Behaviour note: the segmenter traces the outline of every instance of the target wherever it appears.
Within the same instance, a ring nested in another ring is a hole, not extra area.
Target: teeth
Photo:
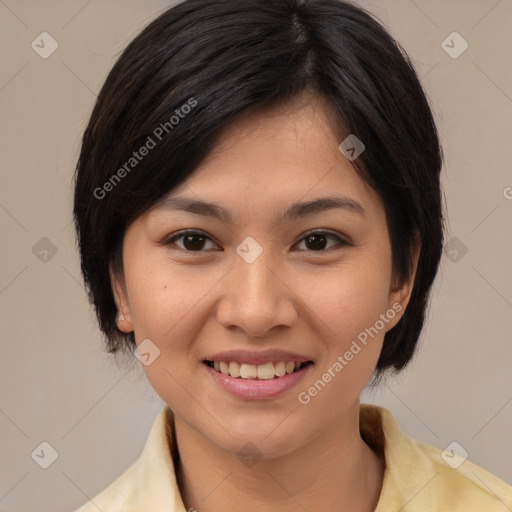
[[[278,377],[282,377],[300,369],[304,364],[292,361],[288,362],[280,361],[274,363],[270,362],[264,364],[258,365],[239,363],[235,361],[228,362],[220,361],[214,361],[213,366],[216,371],[235,378],[252,379],[269,380]]]
[[[240,365],[236,362],[233,361],[229,363],[229,373],[231,377],[240,377]]]
[[[259,365],[257,367],[257,377],[264,380],[273,379],[275,375],[274,367],[273,363],[265,363],[267,364]]]
[[[276,376],[281,377],[285,375],[286,373],[286,366],[284,361],[281,361],[274,364],[274,371]]]
[[[220,362],[220,371],[225,375],[229,375],[229,366],[228,364],[224,362]]]
[[[258,369],[257,365],[241,364],[240,367],[240,375],[241,377],[246,379],[255,378],[257,377]]]

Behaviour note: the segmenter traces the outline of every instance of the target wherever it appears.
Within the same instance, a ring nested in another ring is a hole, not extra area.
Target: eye
[[[205,245],[205,241],[213,241],[205,234],[200,232],[194,231],[182,231],[175,234],[161,242],[165,246],[174,244],[174,242],[183,239],[183,245],[182,247],[178,245],[179,248],[189,252],[201,252]]]
[[[161,243],[166,246],[175,244],[179,248],[188,252],[204,252],[205,245],[209,242],[213,243],[210,237],[201,232],[188,230],[176,233],[165,239]],[[306,246],[313,251],[318,252],[326,251],[326,241],[330,239],[336,241],[337,245],[346,246],[350,244],[337,235],[326,231],[311,231],[302,238],[299,243],[305,242]],[[175,242],[183,240],[182,247]],[[211,248],[215,249],[215,244]]]
[[[346,246],[350,244],[341,238],[336,234],[324,231],[311,231],[304,236],[300,241],[299,244],[305,241],[306,247],[310,247],[312,251],[321,252],[326,249],[326,240],[330,239],[338,242],[337,245]]]

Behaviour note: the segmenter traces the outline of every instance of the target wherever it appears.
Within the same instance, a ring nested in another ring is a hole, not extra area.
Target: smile
[[[251,364],[239,363],[235,361],[207,361],[205,363],[217,372],[230,377],[241,379],[251,379],[268,380],[283,377],[286,375],[299,371],[303,367],[312,363],[311,361],[302,362],[290,361],[287,362],[283,361],[269,362],[262,364]]]

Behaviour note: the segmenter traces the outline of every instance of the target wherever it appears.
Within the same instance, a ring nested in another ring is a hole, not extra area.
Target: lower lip
[[[213,368],[202,362],[202,364],[208,373],[220,387],[235,396],[242,399],[251,399],[253,400],[274,398],[289,390],[298,384],[314,365],[310,363],[299,370],[281,377],[266,380],[234,378],[218,372]]]

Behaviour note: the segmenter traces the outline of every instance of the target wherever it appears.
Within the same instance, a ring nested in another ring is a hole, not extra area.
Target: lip
[[[309,364],[297,371],[278,378],[265,380],[236,378],[222,374],[203,362],[201,365],[215,384],[225,391],[238,398],[246,400],[254,400],[271,399],[283,394],[293,388],[301,381],[315,364]],[[309,361],[307,359],[298,362]],[[292,358],[287,360],[297,360]]]
[[[292,361],[301,363],[310,361],[314,362],[312,359],[296,353],[275,349],[270,349],[262,351],[233,350],[220,352],[204,358],[204,360],[222,362],[220,361],[229,362],[234,361],[247,364],[259,365],[271,362],[277,362],[282,361],[287,362]]]

